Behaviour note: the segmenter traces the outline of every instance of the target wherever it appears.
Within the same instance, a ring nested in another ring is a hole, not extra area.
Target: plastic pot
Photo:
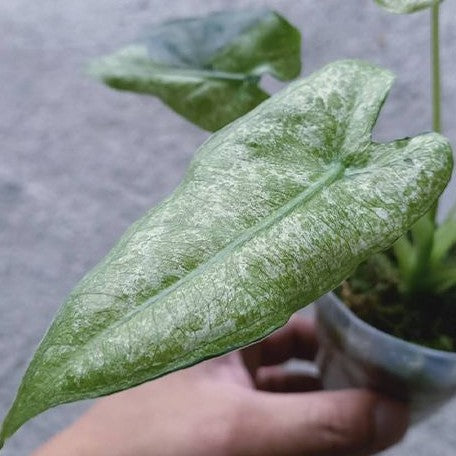
[[[367,324],[350,311],[336,295],[330,293],[319,299],[316,306],[317,324],[320,349],[317,359],[325,389],[337,389],[359,387],[372,389],[409,403],[411,410],[411,421],[416,422],[430,415],[449,400],[456,392],[456,354],[432,349],[407,342],[383,332]]]

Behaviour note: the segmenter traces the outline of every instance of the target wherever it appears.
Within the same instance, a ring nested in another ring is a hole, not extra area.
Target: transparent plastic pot
[[[432,349],[407,342],[383,332],[367,324],[350,311],[336,295],[330,293],[317,300],[316,311],[318,334],[320,345],[317,361],[325,389],[338,389],[358,387],[373,389],[395,398],[409,403],[411,412],[411,422],[415,423],[427,417],[448,401],[456,392],[456,354]]]

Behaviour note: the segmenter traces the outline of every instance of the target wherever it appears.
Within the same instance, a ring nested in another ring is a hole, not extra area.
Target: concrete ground
[[[147,209],[159,201],[176,186],[195,150],[208,135],[170,111],[155,99],[112,91],[84,76],[84,67],[90,58],[114,49],[137,35],[143,25],[175,17],[202,14],[212,10],[268,5],[282,12],[303,31],[304,75],[333,60],[340,58],[364,58],[391,68],[398,74],[398,79],[379,121],[375,136],[384,140],[412,135],[430,128],[428,81],[428,12],[401,17],[390,15],[375,7],[373,0],[355,1],[326,0],[322,2],[306,0],[271,1],[183,0],[168,2],[156,0],[79,0],[53,1],[2,0],[0,7],[0,417],[6,412],[32,353],[63,299],[82,275],[102,258],[125,229]],[[403,443],[385,454],[399,456],[455,455],[456,403],[452,403],[430,420],[411,430]],[[88,404],[80,403],[56,408],[29,422],[8,443],[2,455],[24,455],[75,418]],[[456,145],[456,125],[453,120],[456,103],[455,2],[448,1],[443,4],[442,57],[444,61],[445,131]],[[447,193],[442,208],[445,212],[451,199]]]

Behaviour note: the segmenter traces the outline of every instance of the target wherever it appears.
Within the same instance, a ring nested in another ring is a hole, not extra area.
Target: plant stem
[[[434,3],[431,9],[431,57],[432,101],[432,127],[434,131],[440,133],[441,131],[441,89],[440,66],[440,39],[439,26],[440,0],[434,0]],[[435,222],[438,206],[438,200],[431,210],[430,215]]]
[[[440,0],[434,0],[431,10],[431,55],[432,105],[432,129],[438,133],[441,133],[442,129],[441,120],[441,100],[440,77],[440,29],[439,25],[440,7]],[[436,222],[437,215],[437,211],[439,203],[438,199],[430,211],[431,218]]]
[[[437,227],[436,219],[438,207],[438,200],[423,218],[419,220],[411,230],[413,241],[413,247],[414,253],[409,276],[405,275],[406,289],[412,294],[425,289],[431,265],[431,257],[434,240],[435,231]],[[441,95],[440,72],[439,20],[440,0],[434,0],[431,12],[431,35],[430,39],[431,65],[432,117],[432,127],[435,132],[441,133]],[[397,248],[395,252],[401,254],[401,250]],[[407,262],[402,269],[408,264]]]
[[[433,130],[440,133],[441,131],[441,95],[440,72],[440,63],[439,28],[439,14],[440,4],[439,0],[435,0],[431,10],[431,53],[432,75],[432,118]]]

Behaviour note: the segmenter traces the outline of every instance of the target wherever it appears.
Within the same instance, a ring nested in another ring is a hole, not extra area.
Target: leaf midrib
[[[116,324],[108,326],[89,340],[89,343],[103,336],[107,332],[112,331],[126,323],[136,315],[152,305],[156,302],[164,298],[197,276],[201,274],[211,266],[216,263],[241,245],[252,239],[260,232],[268,228],[292,212],[297,206],[308,201],[316,194],[342,177],[346,169],[342,163],[335,162],[330,164],[320,178],[285,204],[235,238],[205,262],[199,265],[186,275],[171,285],[161,290],[155,295],[148,299],[141,305],[124,315]]]
[[[261,76],[254,73],[247,73],[231,72],[206,69],[198,69],[175,65],[170,65],[163,63],[158,63],[151,60],[149,61],[140,61],[136,58],[132,59],[130,65],[137,67],[140,73],[144,73],[144,76],[153,79],[154,73],[158,75],[177,77],[184,77],[203,80],[212,79],[240,81],[251,79],[259,79]],[[154,71],[150,73],[146,73],[145,70],[148,67]]]

